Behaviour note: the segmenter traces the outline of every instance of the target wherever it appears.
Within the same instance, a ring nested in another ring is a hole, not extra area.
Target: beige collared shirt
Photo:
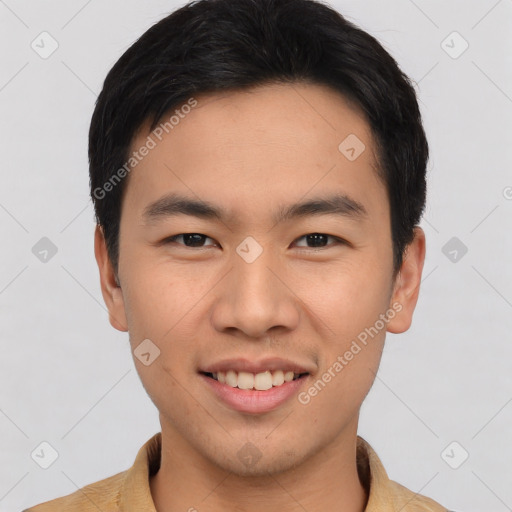
[[[27,509],[22,512],[99,512],[156,512],[149,485],[149,477],[157,472],[160,464],[161,436],[159,431],[141,447],[131,468],[108,478],[86,486],[69,495],[52,500]],[[357,461],[359,476],[368,493],[368,501],[365,512],[449,512],[446,508],[431,499],[411,491],[390,479],[376,453],[364,439],[358,436],[357,441]]]

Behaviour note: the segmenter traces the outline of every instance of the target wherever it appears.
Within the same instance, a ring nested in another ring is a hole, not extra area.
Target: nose
[[[216,299],[211,316],[211,320],[216,330],[220,332],[233,334],[245,338],[262,339],[272,333],[280,330],[287,331],[297,329],[300,317],[299,298],[294,294],[285,268],[273,255],[271,250],[264,250],[256,260],[249,263],[236,253],[233,256],[233,265],[231,270],[221,282],[217,288]]]

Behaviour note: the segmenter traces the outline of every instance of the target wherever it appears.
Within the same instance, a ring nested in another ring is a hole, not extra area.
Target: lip
[[[274,410],[282,405],[298,393],[299,389],[303,386],[310,375],[305,375],[301,377],[264,391],[256,390],[245,390],[232,387],[226,384],[221,383],[214,379],[200,372],[201,378],[218,399],[231,408],[240,412],[254,414],[260,414]]]
[[[265,358],[258,361],[242,358],[236,358],[226,359],[219,362],[208,365],[199,369],[200,373],[216,373],[220,371],[226,372],[230,369],[238,372],[242,371],[256,374],[267,371],[275,371],[280,370],[285,371],[292,371],[297,374],[307,373],[311,374],[315,369],[288,359],[274,357],[272,358]]]

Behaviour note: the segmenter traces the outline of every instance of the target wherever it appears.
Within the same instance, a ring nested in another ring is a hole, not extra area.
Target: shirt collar
[[[126,473],[120,495],[120,509],[124,512],[156,512],[149,485],[149,477],[157,472],[160,464],[161,448],[161,431],[149,439],[139,450],[133,465]],[[393,499],[388,476],[381,462],[376,453],[368,443],[361,437],[357,435],[357,468],[360,479],[368,494],[368,501],[364,512],[391,512],[395,510],[392,505]]]

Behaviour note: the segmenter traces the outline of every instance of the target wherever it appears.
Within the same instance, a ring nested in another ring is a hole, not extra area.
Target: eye
[[[309,248],[316,249],[320,248],[320,249],[328,247],[327,242],[329,238],[335,241],[335,243],[330,245],[348,244],[347,242],[340,238],[331,235],[320,233],[311,233],[301,237],[297,240],[305,239],[306,243],[310,243],[314,246]],[[305,247],[300,245],[299,245],[299,247]]]
[[[183,233],[166,238],[162,242],[162,244],[174,243],[189,248],[205,248],[219,245],[213,240],[213,239],[203,234],[197,233]],[[306,241],[306,245],[301,245],[295,242],[298,247],[305,247],[311,249],[323,249],[342,244],[346,245],[349,243],[338,237],[322,233],[310,233],[297,239],[298,241],[302,240]],[[208,245],[204,245],[205,240],[210,240],[215,243]],[[329,244],[327,243],[330,238],[334,243]]]
[[[201,248],[205,247],[203,244],[204,240],[214,240],[205,235],[198,233],[183,233],[166,238],[163,242],[164,244],[169,243],[177,243],[186,247],[196,247]],[[183,240],[183,244],[177,242],[181,237]]]

